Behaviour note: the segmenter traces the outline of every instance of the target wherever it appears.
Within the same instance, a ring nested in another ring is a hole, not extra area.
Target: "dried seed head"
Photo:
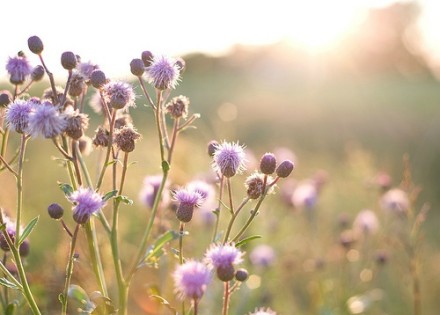
[[[294,166],[293,162],[289,160],[285,160],[277,167],[276,172],[277,176],[281,178],[285,178],[289,176],[294,168]]]
[[[238,281],[243,282],[247,280],[249,276],[249,274],[247,270],[243,268],[241,268],[237,270],[235,274],[235,279]]]
[[[61,56],[61,63],[64,69],[69,70],[71,70],[75,68],[78,62],[77,57],[74,53],[70,51],[65,51],[67,52],[63,52]]]
[[[190,204],[186,204],[180,203],[176,211],[176,216],[179,221],[186,223],[190,222],[192,218],[194,210],[194,206],[188,205]]]
[[[128,83],[120,81],[111,81],[102,87],[102,92],[103,98],[106,103],[110,108],[119,109],[123,109],[128,110],[129,107],[135,107],[135,94],[132,86]]]
[[[260,161],[260,169],[263,174],[269,175],[273,173],[275,173],[274,172],[276,168],[276,159],[274,154],[270,153],[265,153],[262,157]]]
[[[246,179],[245,184],[245,185],[247,189],[247,194],[250,199],[257,199],[263,194],[264,184],[264,175],[263,175],[259,173],[254,173]]]
[[[4,90],[0,92],[0,107],[5,107],[9,105],[12,101],[12,95],[9,91],[5,90]]]
[[[145,67],[144,63],[142,59],[136,58],[137,59],[133,59],[130,63],[130,69],[132,74],[139,77],[143,75],[145,71]]]
[[[118,148],[124,152],[128,153],[133,151],[135,148],[135,143],[141,136],[134,128],[132,125],[127,125],[122,128],[116,130],[115,135],[115,142]]]
[[[166,109],[169,114],[175,119],[180,118],[186,118],[188,114],[188,107],[190,103],[189,99],[185,96],[180,95],[180,96],[175,97],[166,105]]]
[[[92,71],[90,75],[90,82],[92,85],[94,87],[98,89],[99,89],[107,83],[106,75],[105,74],[102,70],[98,69],[96,69]]]
[[[83,113],[79,113],[78,110],[74,111],[71,107],[67,107],[69,108],[65,111],[67,125],[65,129],[66,134],[73,139],[77,140],[83,136],[83,132],[87,129],[89,124],[89,120],[88,115]]]
[[[45,72],[45,71],[43,67],[44,66],[38,65],[33,70],[31,74],[31,79],[36,82],[40,81],[44,76]]]
[[[107,130],[102,127],[98,127],[98,128],[95,132],[95,136],[93,139],[93,144],[98,147],[100,146],[103,147],[108,147],[110,142],[110,134],[108,130]]]
[[[64,211],[64,209],[57,203],[52,203],[52,204],[48,206],[48,213],[51,218],[57,220],[63,217]]]
[[[42,99],[44,100],[48,100],[54,103],[55,104],[62,99],[64,94],[64,90],[60,87],[57,86],[56,89],[57,96],[56,94],[55,98],[53,92],[52,88],[48,88],[43,91]],[[73,105],[73,102],[71,98],[66,96],[66,100],[64,104],[63,103],[63,107],[66,107],[68,105]]]
[[[153,56],[154,57],[151,51],[143,51],[141,55],[141,58],[143,62],[145,67],[146,67],[150,66],[153,60]]]
[[[35,54],[41,54],[42,50],[43,52],[44,46],[42,40],[37,36],[32,36],[28,38],[28,46],[31,52]]]
[[[75,97],[79,96],[84,90],[86,86],[85,77],[79,72],[76,71],[72,73],[72,75],[69,90],[68,92],[70,96]]]

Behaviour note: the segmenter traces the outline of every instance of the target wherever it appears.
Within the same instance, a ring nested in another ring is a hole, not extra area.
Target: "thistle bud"
[[[263,174],[269,175],[273,173],[275,171],[276,167],[276,159],[274,154],[270,153],[265,153],[262,157],[260,161],[260,169]]]
[[[182,74],[186,69],[186,62],[180,57],[178,57],[175,64],[176,64],[179,69],[180,73]]]
[[[29,255],[30,249],[30,245],[28,240],[25,240],[20,244],[19,251],[20,256],[25,257]]]
[[[8,106],[11,102],[12,100],[12,96],[10,92],[6,90],[2,91],[1,90],[0,97],[0,107],[4,107]]]
[[[43,51],[44,47],[42,40],[37,36],[32,36],[28,38],[28,46],[31,52],[38,55]]]
[[[71,78],[71,83],[68,92],[70,96],[75,97],[80,96],[83,91],[84,91],[86,86],[85,78],[81,73],[74,71]]]
[[[143,61],[144,60],[136,58],[138,59],[133,59],[130,63],[130,69],[132,74],[139,77],[142,76],[145,70],[145,66]]]
[[[153,60],[153,56],[152,52],[148,51],[143,51],[141,57],[141,58],[143,62],[145,67],[146,67],[150,66]]]
[[[276,172],[277,176],[281,178],[285,178],[289,176],[292,171],[294,167],[294,166],[293,162],[289,160],[285,160],[277,167]]]
[[[233,279],[235,275],[235,270],[232,264],[227,264],[229,265],[222,266],[218,266],[216,270],[217,277],[222,281],[225,282],[227,282]]]
[[[105,74],[102,70],[96,69],[92,71],[92,72],[90,75],[90,82],[94,88],[100,89],[103,85],[105,85],[107,81]]]
[[[186,118],[188,114],[188,107],[190,103],[189,99],[185,96],[179,95],[181,96],[174,97],[166,106],[166,110],[174,119],[181,118]]]
[[[216,140],[213,140],[208,143],[208,155],[211,157],[213,157],[215,152],[216,151],[219,144]]]
[[[36,82],[40,81],[43,77],[45,73],[43,66],[39,65],[35,67],[32,72],[31,75],[32,80]]]
[[[64,69],[69,70],[71,70],[75,68],[77,64],[77,57],[73,52],[69,51],[65,52],[63,52],[61,56],[61,63]]]
[[[57,220],[63,217],[64,211],[64,210],[59,204],[55,203],[54,203],[48,206],[48,213],[51,218]]]
[[[249,276],[248,271],[246,269],[240,268],[235,273],[235,279],[238,281],[243,282],[247,280]]]
[[[132,125],[127,125],[122,128],[117,130],[115,136],[115,142],[118,148],[124,152],[128,153],[133,151],[135,148],[135,143],[141,136],[134,128]]]
[[[245,182],[245,185],[247,189],[247,194],[250,199],[258,199],[263,193],[264,186],[264,182],[263,175],[258,173],[255,173],[247,178]]]
[[[178,207],[176,211],[176,216],[179,221],[186,223],[190,222],[192,218],[194,210],[194,206],[189,204],[181,203]]]

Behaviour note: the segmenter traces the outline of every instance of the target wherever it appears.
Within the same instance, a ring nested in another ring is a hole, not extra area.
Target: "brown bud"
[[[66,51],[68,52],[63,52],[61,56],[61,63],[64,69],[69,70],[71,70],[75,68],[77,64],[77,59],[76,55],[72,52],[70,51]]]
[[[145,70],[145,66],[143,61],[141,60],[143,59],[133,59],[130,63],[130,69],[132,74],[139,77],[142,76]]]
[[[42,40],[37,36],[32,36],[28,38],[28,46],[31,52],[35,54],[39,54],[43,51],[44,47]]]

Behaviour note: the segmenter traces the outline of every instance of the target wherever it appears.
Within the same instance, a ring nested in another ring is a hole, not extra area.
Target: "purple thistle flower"
[[[143,186],[139,194],[139,198],[141,202],[147,206],[147,207],[152,208],[160,185],[162,181],[162,175],[156,175],[154,176],[147,176],[143,182]],[[168,193],[163,193],[162,196],[161,204],[164,206],[168,204],[170,199]],[[168,183],[166,183],[164,191],[168,191]]]
[[[40,105],[36,106],[34,111],[30,115],[29,120],[29,124],[28,128],[30,134],[34,137],[41,135],[45,138],[52,138],[62,133],[66,127],[67,123],[65,119],[65,116],[58,111],[58,107],[47,101]]]
[[[176,213],[177,218],[182,222],[187,222],[191,221],[193,213],[195,207],[200,207],[204,199],[199,192],[193,191],[186,189],[182,188],[174,192],[173,196],[175,201],[179,203]]]
[[[274,263],[275,259],[275,253],[272,247],[268,245],[263,244],[255,247],[250,254],[249,257],[252,264],[257,266],[264,267],[268,267]]]
[[[73,218],[78,224],[82,224],[86,223],[89,219],[91,215],[97,212],[104,207],[105,203],[102,199],[102,196],[98,193],[88,188],[81,187],[75,191],[69,196],[68,195],[68,200],[74,204],[73,211]]]
[[[238,143],[221,142],[223,143],[216,145],[216,149],[214,153],[213,160],[214,158],[213,165],[214,169],[219,172],[226,177],[232,177],[237,173],[241,173],[245,168],[244,164],[245,158],[244,148]]]
[[[123,109],[128,110],[128,107],[135,107],[135,96],[133,88],[130,84],[120,81],[111,81],[103,86],[102,90],[103,94],[104,101],[107,103],[110,108],[119,109]]]
[[[222,267],[228,267],[232,265],[237,265],[243,261],[242,257],[244,253],[239,250],[234,244],[226,244],[224,245],[220,244],[212,244],[205,254],[205,260],[208,265],[216,269]]]
[[[6,69],[10,76],[10,82],[14,84],[22,84],[26,79],[32,72],[32,68],[29,63],[27,59],[24,55],[19,53],[19,55],[15,57],[11,58],[10,56],[6,65]]]
[[[29,123],[29,118],[31,114],[35,109],[35,103],[31,101],[17,100],[9,105],[6,111],[6,120],[9,126],[17,132],[22,133],[27,132],[28,127]]]
[[[175,292],[179,299],[183,300],[188,299],[200,299],[203,295],[211,279],[211,273],[208,267],[204,264],[200,262],[189,260],[183,264],[178,266],[173,275],[175,287]]]
[[[399,188],[393,188],[384,193],[380,200],[380,204],[381,208],[397,215],[403,215],[407,212],[410,207],[410,201],[407,193]]]
[[[154,57],[152,63],[147,69],[147,74],[149,83],[154,85],[158,90],[163,90],[171,88],[175,88],[179,80],[179,76],[180,74],[178,66],[176,65],[176,61],[168,57],[159,55]]]
[[[355,230],[365,234],[373,234],[377,231],[379,227],[379,223],[376,215],[372,210],[366,209],[361,211],[360,211],[356,217],[356,218],[353,223],[353,226]]]
[[[187,189],[191,191],[194,191],[199,193],[203,199],[203,201],[207,200],[215,194],[215,190],[213,186],[202,180],[194,180],[187,185]]]
[[[276,315],[276,312],[273,311],[269,308],[258,308],[257,310],[256,308],[254,312],[249,314],[250,315]]]

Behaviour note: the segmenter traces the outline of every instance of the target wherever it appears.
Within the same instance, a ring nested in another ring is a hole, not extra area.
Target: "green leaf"
[[[177,310],[173,307],[171,305],[166,299],[158,295],[150,295],[150,298],[152,298],[156,300],[163,305],[169,309],[175,315],[177,314]]]
[[[25,240],[30,234],[34,229],[39,219],[39,215],[29,222],[29,223],[25,228],[23,232],[20,236],[19,242],[18,243],[19,245],[23,243]]]
[[[133,205],[133,200],[132,200],[125,196],[121,195],[119,196],[117,196],[116,199],[118,201],[124,203],[128,205]]]
[[[74,191],[73,187],[70,185],[66,183],[62,183],[58,182],[58,184],[59,188],[63,191],[66,197],[69,197]]]
[[[68,297],[72,299],[81,305],[83,311],[90,314],[90,312],[94,310],[95,309],[95,305],[94,304],[90,299],[85,290],[81,287],[77,285],[70,285],[68,291]]]
[[[258,239],[263,237],[260,235],[252,235],[254,236],[250,236],[244,239],[243,239],[235,244],[235,245],[237,248],[242,246],[255,239]]]
[[[4,223],[0,225],[0,231],[5,231],[6,227],[6,224]]]
[[[17,308],[18,308],[18,304],[17,301],[13,301],[13,302],[9,304],[6,308],[5,313],[5,315],[12,315],[16,314]]]
[[[146,260],[145,261],[162,254],[162,249],[167,243],[171,241],[179,238],[179,232],[173,231],[168,231],[160,236],[152,246],[148,249],[147,254],[144,260]]]
[[[116,314],[117,310],[112,301],[110,298],[106,297],[99,291],[95,291],[90,294],[90,298],[92,302],[96,305],[95,309],[90,313],[93,314],[97,314],[95,315],[104,314]]]
[[[113,197],[117,195],[118,191],[119,190],[113,190],[109,192],[108,192],[102,197],[102,201],[106,201]]]
[[[18,286],[7,279],[5,278],[0,278],[0,285],[5,286],[5,287],[13,289],[18,290],[21,288],[19,287]]]

